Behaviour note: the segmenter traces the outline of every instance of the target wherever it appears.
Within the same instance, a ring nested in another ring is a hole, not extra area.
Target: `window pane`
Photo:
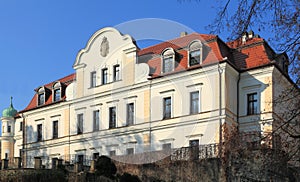
[[[96,87],[96,72],[94,71],[95,72],[91,72],[91,80],[90,84],[92,85],[89,85],[93,88],[94,87]]]
[[[252,94],[248,94],[247,97],[247,115],[257,114],[258,112],[258,106],[257,93],[250,93]]]
[[[23,129],[23,122],[20,122],[20,131],[24,130]]]
[[[59,101],[61,98],[61,93],[60,89],[55,89],[54,92],[54,101]]]
[[[82,134],[83,132],[83,114],[78,114],[77,117],[77,134]]]
[[[170,72],[174,70],[174,66],[173,57],[166,57],[168,58],[163,58],[163,73]]]
[[[128,126],[133,125],[134,121],[134,104],[132,103],[128,104],[127,105],[127,121],[126,125]]]
[[[38,124],[40,125],[37,125],[37,141],[42,141],[42,124]]]
[[[110,157],[111,156],[115,156],[116,155],[116,151],[114,150],[113,150],[109,152]]]
[[[116,107],[110,107],[109,110],[109,128],[115,128],[116,126]]]
[[[116,81],[120,79],[120,66],[119,65],[115,65],[114,68],[114,76],[113,77],[114,81]]]
[[[132,148],[127,148],[126,151],[127,155],[131,155],[134,154],[134,149]]]
[[[172,150],[171,149],[171,143],[166,143],[162,145],[162,149],[166,151]]]
[[[196,92],[192,92],[190,95],[190,105],[191,103],[190,108],[190,113],[192,114],[199,113],[199,93],[198,91]]]
[[[98,131],[99,129],[99,124],[100,120],[99,116],[100,118],[99,114],[99,110],[95,110],[97,111],[93,111],[93,129],[94,131]]]
[[[58,121],[53,121],[53,139],[59,138],[58,137]]]
[[[44,93],[40,94],[38,96],[38,105],[40,105],[44,104]]]
[[[190,61],[189,59],[190,66],[191,66],[195,65],[200,64],[200,49],[198,50],[190,51],[189,57]]]
[[[163,111],[163,119],[166,119],[171,118],[171,97],[166,97],[168,98],[164,98],[164,101],[163,108],[164,106]]]
[[[102,84],[107,84],[108,80],[108,73],[107,68],[103,69],[102,70]]]

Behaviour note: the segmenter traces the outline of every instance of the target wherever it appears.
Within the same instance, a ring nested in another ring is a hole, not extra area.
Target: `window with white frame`
[[[96,87],[97,82],[96,84],[96,78],[97,74],[96,76],[96,71],[94,71],[90,73],[90,87],[92,88]]]
[[[43,133],[42,128],[42,124],[38,124],[37,127],[37,139],[38,143],[40,141],[42,141],[42,131]]]
[[[93,110],[93,131],[98,131],[100,127],[100,114],[99,110],[95,110],[94,112]]]
[[[61,100],[61,86],[60,82],[56,82],[53,86],[52,90],[53,88],[53,101],[55,102]]]
[[[38,97],[37,105],[40,106],[44,104],[45,102],[45,88],[43,87],[41,87],[38,91],[37,95],[38,94],[37,98]]]
[[[102,70],[102,83],[103,85],[108,83],[108,70],[109,69],[105,68],[103,69]]]
[[[172,117],[172,108],[171,97],[166,97],[164,98],[163,99],[163,119],[168,119]]]
[[[77,134],[82,134],[83,132],[83,114],[81,113],[82,114],[77,114]]]
[[[58,121],[56,120],[57,121],[53,121],[53,131],[52,129],[53,133],[53,139],[59,138],[58,137]]]
[[[199,111],[199,91],[194,91],[196,92],[191,92],[190,95],[190,114],[194,114],[199,113],[200,109]]]
[[[109,129],[116,128],[116,107],[114,106],[115,107],[110,107],[109,110]]]
[[[126,126],[129,126],[134,124],[134,103],[128,103],[127,106],[126,122]]]
[[[113,68],[113,80],[116,81],[120,80],[120,65],[114,65]]]
[[[175,54],[173,50],[173,49],[170,48],[166,50],[162,53],[162,73],[166,73],[174,71],[175,65]]]
[[[258,112],[258,96],[257,92],[253,92],[255,93],[251,93],[247,94],[247,115],[251,115],[259,113]]]
[[[201,45],[200,41],[193,41],[189,46],[189,66],[191,66],[198,65],[202,63],[202,43]]]

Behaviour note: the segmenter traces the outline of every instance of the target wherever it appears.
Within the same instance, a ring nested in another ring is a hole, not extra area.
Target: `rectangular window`
[[[116,151],[114,150],[113,150],[109,152],[110,157],[111,156],[115,156],[116,155]]]
[[[109,110],[109,129],[114,128],[116,128],[116,107],[110,107]]]
[[[23,129],[23,122],[20,122],[20,131],[24,130]]]
[[[78,163],[83,164],[84,160],[84,155],[78,155]]]
[[[90,87],[92,88],[96,87],[96,71],[92,71],[94,72],[91,72],[91,75],[90,78],[91,76],[90,81]]]
[[[77,134],[82,134],[83,132],[83,114],[78,114],[77,117]]]
[[[93,158],[94,160],[98,160],[99,158],[99,153],[93,153]]]
[[[54,101],[59,101],[61,98],[61,90],[59,89],[55,89],[54,92]]]
[[[162,149],[165,151],[170,151],[171,149],[171,143],[166,143],[162,145]]]
[[[199,92],[197,91],[195,92],[191,92],[190,95],[190,114],[194,114],[199,113]]]
[[[127,115],[126,126],[129,126],[134,124],[134,103],[130,103],[128,104],[127,105]]]
[[[108,70],[109,69],[105,68],[103,69],[102,70],[102,83],[103,85],[108,83]]]
[[[12,126],[8,125],[7,130],[8,133],[12,132],[11,131],[11,127]]]
[[[93,110],[93,131],[98,131],[99,129],[99,125],[100,121],[98,120],[100,120],[99,115],[99,110],[95,110],[94,112]]]
[[[59,138],[58,137],[58,121],[53,121],[53,139]]]
[[[196,65],[200,64],[200,49],[195,50],[191,51],[190,50],[189,59],[190,63],[189,61],[190,66]]]
[[[174,70],[174,64],[173,57],[165,57],[167,58],[163,58],[163,73],[165,73],[170,72]]]
[[[37,127],[37,141],[42,141],[42,124],[38,124]]]
[[[45,94],[44,93],[40,93],[39,95],[38,93],[38,105],[43,105],[45,101],[45,97],[44,96]]]
[[[195,140],[191,140],[189,141],[190,149],[190,155],[191,159],[198,159],[199,157],[199,140],[197,139]]]
[[[114,67],[113,76],[113,80],[115,81],[120,80],[120,66],[119,65],[115,65]]]
[[[247,94],[247,115],[251,115],[259,113],[258,112],[258,104],[257,93],[250,93],[252,94]]]
[[[171,97],[166,97],[168,98],[164,98],[163,101],[163,119],[167,119],[171,118]]]
[[[134,153],[134,148],[127,148],[126,150],[126,154],[129,155],[133,155]]]

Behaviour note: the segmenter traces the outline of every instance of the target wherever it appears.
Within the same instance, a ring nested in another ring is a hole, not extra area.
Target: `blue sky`
[[[107,26],[114,26],[138,19],[149,18],[165,19],[177,22],[188,27],[192,30],[203,33],[209,33],[205,28],[213,19],[215,13],[211,1],[189,2],[182,2],[174,0],[166,1],[101,1],[97,0],[83,1],[72,1],[68,0],[60,1],[45,1],[31,0],[21,1],[11,0],[7,1],[1,0],[0,3],[0,60],[1,64],[0,79],[0,111],[9,106],[10,96],[13,96],[14,107],[18,110],[24,109],[30,101],[34,93],[34,89],[42,85],[60,78],[74,72],[72,66],[78,51],[84,48],[89,38],[98,30]],[[179,32],[161,34],[167,39],[177,37]],[[149,30],[142,25],[135,28],[135,32],[144,32]],[[152,42],[144,40],[139,42],[140,47],[142,47]],[[158,26],[150,31],[162,31]]]

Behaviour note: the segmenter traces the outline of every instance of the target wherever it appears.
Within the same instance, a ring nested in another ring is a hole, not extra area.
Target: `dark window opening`
[[[171,118],[171,97],[166,97],[168,98],[164,98],[163,101],[163,119],[167,119]]]
[[[42,141],[42,124],[38,124],[37,127],[37,141]]]
[[[110,107],[109,110],[109,129],[116,128],[116,107]]]
[[[129,126],[134,124],[134,103],[130,103],[128,104],[127,105],[127,116],[126,125]]]
[[[99,119],[100,121],[99,116],[100,118],[99,114],[99,110],[95,110],[97,111],[93,111],[93,131],[98,131],[99,130],[99,126],[100,122]]]
[[[53,121],[53,139],[59,138],[58,137],[58,121]]]
[[[102,70],[102,83],[103,85],[108,83],[108,70],[109,69],[105,68],[103,69]]]
[[[90,85],[90,87],[94,88],[95,86],[96,88],[96,71],[92,71],[94,72],[91,72]]]
[[[259,113],[258,112],[258,104],[257,93],[250,93],[252,94],[247,94],[247,115],[251,115]]]
[[[114,67],[113,74],[113,80],[115,81],[120,80],[120,66],[119,65],[115,65]]]
[[[38,105],[43,105],[45,101],[45,94],[44,93],[40,93],[39,95],[38,93]]]
[[[190,95],[190,113],[193,114],[199,113],[199,93],[198,91],[196,92],[191,92]]]
[[[78,114],[77,117],[77,134],[82,134],[83,132],[83,114]]]

